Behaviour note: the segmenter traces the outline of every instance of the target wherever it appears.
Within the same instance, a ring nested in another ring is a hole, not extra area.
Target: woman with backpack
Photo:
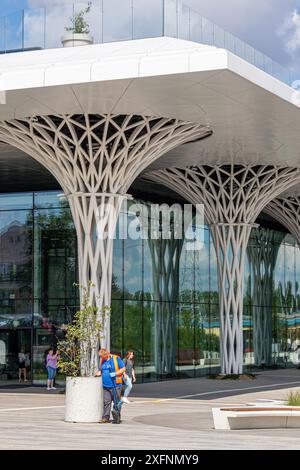
[[[131,402],[127,399],[132,389],[133,383],[137,382],[136,381],[134,365],[134,352],[132,351],[128,351],[125,358],[123,360],[124,366],[125,364],[126,369],[123,375],[123,380],[126,386],[122,400],[124,403],[128,404]]]

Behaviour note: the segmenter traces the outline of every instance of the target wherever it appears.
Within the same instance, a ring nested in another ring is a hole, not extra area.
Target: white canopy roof
[[[196,163],[260,163],[296,166],[300,166],[300,100],[297,92],[280,81],[225,50],[181,40],[163,37],[159,38],[67,48],[15,53],[0,56],[0,91],[6,91],[6,104],[0,105],[0,120],[43,114],[110,113],[131,113],[171,117],[211,124],[213,136],[197,143],[187,144],[166,155],[151,167],[184,166]]]

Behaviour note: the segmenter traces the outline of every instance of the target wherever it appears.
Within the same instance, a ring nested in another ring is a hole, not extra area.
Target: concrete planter
[[[84,33],[69,33],[62,36],[61,41],[63,45],[63,47],[71,47],[88,45],[93,44],[93,38],[90,34]]]
[[[99,422],[102,417],[103,409],[103,398],[102,377],[67,377],[66,382],[65,420],[68,422],[93,423]]]

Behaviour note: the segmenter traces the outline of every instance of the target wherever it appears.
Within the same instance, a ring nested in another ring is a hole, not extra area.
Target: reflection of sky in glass
[[[274,270],[274,278],[275,288],[277,288],[279,284],[279,283],[284,284],[285,276],[284,268],[285,264],[285,248],[283,244],[279,248],[278,252],[277,259]]]

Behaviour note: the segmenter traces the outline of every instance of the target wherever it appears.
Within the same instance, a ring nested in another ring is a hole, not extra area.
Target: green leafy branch
[[[70,20],[72,24],[72,26],[68,27],[65,28],[66,31],[71,31],[76,34],[84,33],[87,34],[90,32],[90,28],[88,22],[84,19],[84,15],[90,12],[92,4],[92,2],[89,2],[87,7],[78,12],[74,14],[74,17],[70,17]]]
[[[60,354],[60,358],[58,362],[59,371],[64,375],[72,377],[85,376],[94,376],[97,369],[98,349],[101,340],[104,336],[104,332],[107,316],[110,315],[110,307],[106,306],[101,309],[95,306],[89,305],[90,292],[95,286],[90,282],[88,288],[83,287],[76,284],[82,291],[82,305],[79,311],[76,312],[72,323],[65,326],[65,339],[58,341],[58,350]]]

